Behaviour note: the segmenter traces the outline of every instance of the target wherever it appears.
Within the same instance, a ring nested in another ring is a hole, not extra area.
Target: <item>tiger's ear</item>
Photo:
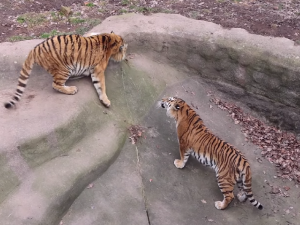
[[[111,33],[114,33],[112,30]]]
[[[176,110],[179,110],[180,109],[180,105],[178,104],[176,104],[175,107]]]

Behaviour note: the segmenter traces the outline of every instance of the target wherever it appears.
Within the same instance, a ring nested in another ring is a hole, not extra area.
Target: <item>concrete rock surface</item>
[[[70,84],[79,86],[79,92],[73,96],[63,95],[51,89],[51,76],[36,65],[22,99],[15,109],[9,110],[0,107],[0,135],[2,140],[0,146],[0,220],[2,225],[29,224],[53,225],[58,224],[137,224],[178,225],[193,224],[297,224],[300,217],[298,210],[299,204],[299,188],[293,183],[276,178],[275,166],[260,157],[260,149],[246,141],[239,128],[226,114],[211,103],[206,92],[211,91],[229,101],[237,101],[235,97],[241,95],[255,97],[248,90],[248,78],[243,71],[245,67],[239,67],[238,83],[245,84],[243,88],[227,81],[219,72],[234,65],[226,63],[214,63],[215,57],[229,57],[222,51],[216,51],[203,41],[201,48],[196,48],[191,40],[199,41],[198,33],[202,38],[207,34],[207,43],[212,43],[216,37],[226,37],[229,33],[238,39],[246,38],[255,45],[265,38],[267,46],[271,48],[276,41],[283,44],[274,49],[274,55],[280,56],[289,48],[289,58],[298,54],[289,40],[256,36],[239,29],[225,30],[217,25],[201,21],[195,21],[176,15],[157,14],[152,16],[143,16],[133,14],[109,18],[90,32],[100,33],[113,31],[123,36],[129,44],[127,60],[121,63],[110,63],[106,72],[107,93],[113,105],[108,110],[100,104],[90,78],[70,81]],[[163,96],[178,96],[184,99],[195,108],[206,124],[216,135],[240,149],[249,160],[253,174],[253,194],[265,206],[262,211],[257,210],[249,202],[243,203],[234,200],[227,209],[221,211],[214,208],[214,201],[223,199],[217,185],[214,172],[190,158],[186,168],[179,170],[173,164],[174,159],[179,157],[177,138],[174,121],[165,115],[165,111],[156,106],[156,102]],[[26,55],[40,40],[1,44],[0,97],[1,103],[10,99],[16,87],[18,75]],[[136,145],[132,145],[129,140],[128,127],[137,124],[143,128],[143,132]],[[219,90],[228,86],[234,91],[235,95],[225,94]],[[240,58],[235,60],[244,65],[250,65],[253,61]],[[255,74],[256,82],[260,83],[265,75]],[[227,52],[233,59],[238,56],[237,50]],[[270,193],[275,186],[281,191],[277,194]],[[248,109],[242,98],[238,103]],[[208,82],[204,74],[213,76]],[[289,186],[291,190],[285,191],[283,186]],[[200,53],[204,55],[196,60]],[[209,66],[218,66],[219,70]],[[203,75],[199,76],[199,67]]]

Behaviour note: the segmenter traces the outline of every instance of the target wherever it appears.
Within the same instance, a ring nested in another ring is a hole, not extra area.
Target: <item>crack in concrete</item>
[[[122,66],[121,67],[122,82],[125,95],[126,94],[126,90],[124,80],[124,75],[125,73]],[[127,107],[129,111],[131,121],[133,121],[131,109],[128,103],[128,99],[126,98],[125,97],[126,101]]]
[[[151,225],[151,221],[150,220],[148,207],[147,198],[145,192],[145,187],[143,181],[142,175],[141,172],[141,168],[139,156],[139,151],[137,147],[138,146],[135,146],[137,162],[137,170],[141,180],[142,195],[144,203],[144,207],[146,214],[148,222],[149,225]]]

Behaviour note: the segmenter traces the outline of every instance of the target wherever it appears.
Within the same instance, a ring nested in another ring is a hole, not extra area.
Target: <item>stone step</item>
[[[126,129],[116,126],[112,121],[106,121],[97,131],[86,136],[83,140],[76,144],[65,154],[52,159],[32,169],[26,178],[8,197],[0,206],[0,218],[1,224],[11,225],[20,224],[48,224],[50,225],[57,224],[59,219],[85,187],[97,177],[101,175],[109,166],[114,160],[118,154],[120,149],[124,142],[126,135]]]
[[[101,177],[97,179],[87,188],[83,191],[81,195],[77,198],[61,221],[61,224],[74,225],[111,224],[128,224],[148,225],[148,220],[145,205],[145,200],[143,184],[138,164],[137,147],[128,141],[127,141],[121,151],[121,152],[116,160]]]

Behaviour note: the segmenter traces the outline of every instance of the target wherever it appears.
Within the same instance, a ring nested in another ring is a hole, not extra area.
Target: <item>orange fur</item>
[[[190,155],[193,155],[197,160],[203,164],[210,166],[215,170],[217,179],[218,185],[224,197],[223,201],[214,202],[217,209],[225,209],[234,198],[233,191],[235,184],[237,183],[240,190],[238,194],[238,198],[240,201],[244,201],[248,198],[253,205],[259,209],[264,208],[259,202],[254,199],[251,187],[251,181],[252,177],[249,163],[242,153],[229,144],[223,141],[213,134],[207,129],[199,115],[182,99],[175,97],[169,97],[171,98],[162,99],[160,103],[161,107],[166,108],[168,115],[176,120],[177,132],[179,144],[180,158],[175,160],[174,163],[177,168],[183,168],[185,165]]]
[[[67,94],[75,94],[78,90],[76,86],[65,86],[66,81],[70,78],[77,78],[91,75],[92,81],[99,96],[100,101],[107,107],[111,105],[106,93],[105,79],[104,72],[106,69],[108,62],[111,57],[116,61],[120,61],[125,59],[127,47],[122,37],[113,33],[107,34],[103,34],[86,37],[78,35],[65,35],[55,36],[48,39],[36,46],[29,54],[23,65],[18,82],[18,86],[15,95],[9,102],[5,104],[5,108],[10,108],[19,101],[24,91],[34,63],[38,64],[41,66],[53,76],[53,80],[52,87],[58,91]]]

